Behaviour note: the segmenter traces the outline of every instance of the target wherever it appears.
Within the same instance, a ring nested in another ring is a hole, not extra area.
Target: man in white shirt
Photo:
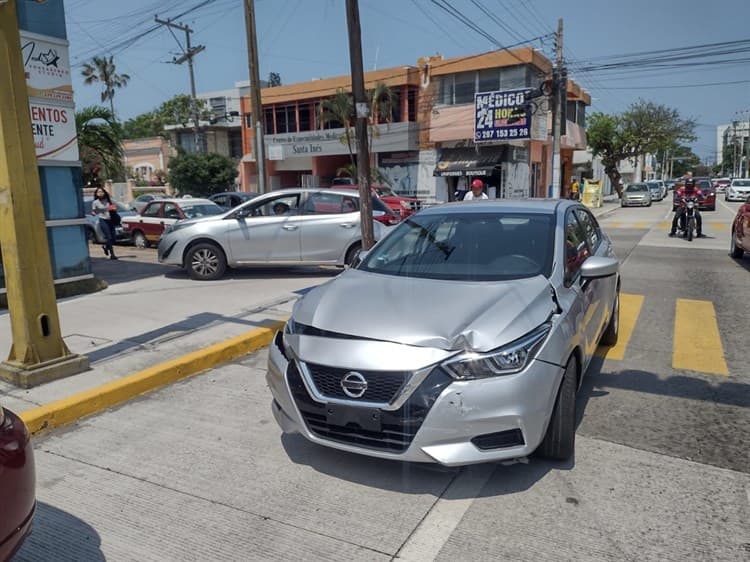
[[[474,179],[471,184],[471,191],[467,193],[464,197],[463,201],[480,200],[487,200],[488,196],[484,192],[484,185],[483,181],[479,179]]]

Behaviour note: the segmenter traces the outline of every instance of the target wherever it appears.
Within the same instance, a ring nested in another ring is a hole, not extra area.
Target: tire
[[[652,205],[652,204],[650,201],[647,206],[647,207],[651,207]]]
[[[694,223],[695,222],[693,218],[689,218],[687,224],[687,237],[688,241],[692,241],[693,239]]]
[[[148,240],[145,236],[142,231],[135,231],[133,234],[133,241],[134,245],[138,248],[144,249],[149,248],[150,244]]]
[[[709,211],[716,211],[716,207],[715,205],[709,208],[706,209]]]
[[[361,243],[358,242],[351,246],[347,252],[345,258],[344,265],[351,267],[355,263],[360,253],[362,248]]]
[[[620,294],[618,289],[616,293],[612,314],[609,322],[601,338],[600,343],[606,346],[612,346],[616,345],[618,341],[619,331]]]
[[[741,259],[744,254],[744,250],[740,247],[737,244],[736,232],[734,229],[732,232],[730,247],[730,256],[735,259]]]
[[[185,265],[187,271],[191,279],[206,281],[219,279],[223,276],[227,268],[227,262],[223,251],[217,245],[210,243],[201,243],[191,247],[186,256]]]
[[[544,438],[536,452],[541,457],[553,460],[567,460],[573,455],[575,446],[576,402],[577,378],[577,362],[574,356],[571,356],[567,364]]]

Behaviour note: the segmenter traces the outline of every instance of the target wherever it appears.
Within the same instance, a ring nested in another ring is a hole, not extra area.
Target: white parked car
[[[750,178],[748,179],[733,179],[725,193],[725,201],[745,201],[750,194]]]

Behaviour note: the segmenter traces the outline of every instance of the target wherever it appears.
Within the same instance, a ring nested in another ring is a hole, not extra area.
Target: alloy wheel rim
[[[195,272],[202,276],[210,275],[216,272],[218,268],[218,256],[212,251],[206,249],[202,249],[195,253],[192,262],[192,267]]]

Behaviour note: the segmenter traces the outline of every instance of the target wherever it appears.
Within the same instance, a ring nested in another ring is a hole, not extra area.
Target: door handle
[[[339,227],[340,226],[344,228],[353,228],[357,225],[354,223],[340,223]]]
[[[298,226],[296,225],[284,225],[282,228],[285,230],[289,231],[293,231],[298,229]]]

